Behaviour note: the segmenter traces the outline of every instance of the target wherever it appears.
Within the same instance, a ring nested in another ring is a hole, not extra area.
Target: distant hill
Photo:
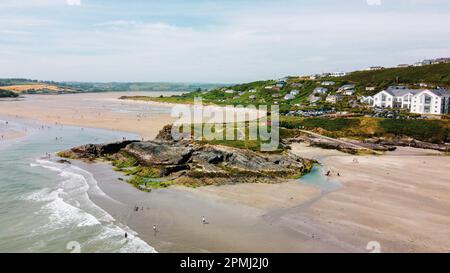
[[[13,85],[9,86],[1,86],[2,90],[7,90],[12,92],[21,93],[44,92],[48,92],[49,93],[56,92],[69,91],[64,88],[55,85],[41,84],[32,84]]]
[[[26,79],[0,79],[0,88],[20,93],[52,93],[56,92],[65,93],[100,92],[121,91],[187,91],[185,92],[195,91],[200,89],[205,90],[213,89],[218,87],[225,86],[225,84],[186,83],[162,83],[140,82],[121,83],[117,82],[106,83],[84,82],[65,82],[41,81]]]
[[[357,84],[358,87],[365,87],[370,86],[377,87],[377,90],[382,90],[393,84],[415,84],[424,83],[444,87],[450,87],[450,63],[444,63],[442,64],[428,65],[419,67],[391,68],[373,71],[358,71],[341,78],[341,80],[351,82]]]

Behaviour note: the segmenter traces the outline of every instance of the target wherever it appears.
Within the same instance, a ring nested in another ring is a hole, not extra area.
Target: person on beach
[[[203,224],[207,224],[208,222],[206,220],[205,216],[202,216],[202,222]]]
[[[127,231],[125,234],[125,237],[127,240],[128,236]]]
[[[154,235],[156,235],[158,231],[157,228],[156,224],[155,226],[154,224],[153,227]]]

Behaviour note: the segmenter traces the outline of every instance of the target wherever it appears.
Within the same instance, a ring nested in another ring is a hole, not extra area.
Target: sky
[[[362,69],[371,66],[392,66],[402,63],[412,63],[426,58],[450,57],[450,1],[446,0],[209,0],[18,0],[0,0],[0,78],[14,77],[61,81],[130,82],[134,81],[157,82],[181,82],[236,83],[278,78],[285,76]]]

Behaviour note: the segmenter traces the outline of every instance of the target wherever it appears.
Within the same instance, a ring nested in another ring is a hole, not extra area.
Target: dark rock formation
[[[126,141],[104,144],[90,144],[77,147],[63,153],[67,153],[66,157],[80,158],[87,159],[94,159],[103,156],[117,153],[128,145],[137,141],[133,140]]]
[[[72,158],[81,159],[88,159],[97,158],[107,155],[111,159],[117,159],[125,156],[135,158],[139,166],[157,170],[162,179],[171,180],[178,184],[203,185],[264,182],[269,183],[278,183],[294,177],[298,177],[312,169],[313,161],[303,159],[288,152],[280,154],[266,154],[247,150],[216,145],[206,145],[188,142],[161,141],[161,137],[158,141],[126,141],[118,143],[95,145],[90,144],[74,148],[61,154],[68,155]]]
[[[158,134],[155,139],[157,141],[173,141],[172,132],[171,134],[172,129],[172,125],[167,125],[163,127],[163,128]]]
[[[369,152],[378,151],[384,152],[389,151],[393,151],[397,148],[394,146],[385,145],[381,143],[371,142],[362,142],[354,140],[346,139],[347,140],[339,139],[333,139],[325,137],[319,137],[307,135],[303,135],[295,138],[285,139],[286,144],[298,143],[303,142],[307,143],[311,146],[326,149],[332,149],[351,154],[365,153]]]
[[[419,141],[411,138],[395,138],[391,139],[381,138],[373,138],[365,140],[365,143],[377,144],[379,145],[388,146],[393,147],[391,146],[410,147],[426,149],[435,150],[443,152],[449,152],[450,150],[450,144],[446,143],[440,144],[431,143]]]
[[[148,142],[134,142],[122,148],[129,154],[139,159],[139,163],[140,162],[145,165],[181,165],[185,164],[189,161],[193,151],[192,147],[179,145],[170,145],[169,143],[146,141]]]

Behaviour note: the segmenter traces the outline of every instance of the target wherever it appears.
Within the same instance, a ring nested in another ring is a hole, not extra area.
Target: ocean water
[[[124,136],[128,139],[137,139],[135,135],[112,131],[56,125],[44,126],[29,121],[8,119],[9,125],[18,128],[26,128],[28,135],[21,139],[0,143],[0,252],[151,252],[156,251],[139,237],[135,232],[119,223],[109,214],[90,200],[91,195],[101,195],[108,198],[98,186],[92,174],[77,167],[67,164],[60,164],[46,158],[45,153],[53,153],[87,143],[100,143],[121,140]],[[4,118],[0,117],[0,124],[5,124]],[[124,236],[127,231],[128,235],[127,240]]]

